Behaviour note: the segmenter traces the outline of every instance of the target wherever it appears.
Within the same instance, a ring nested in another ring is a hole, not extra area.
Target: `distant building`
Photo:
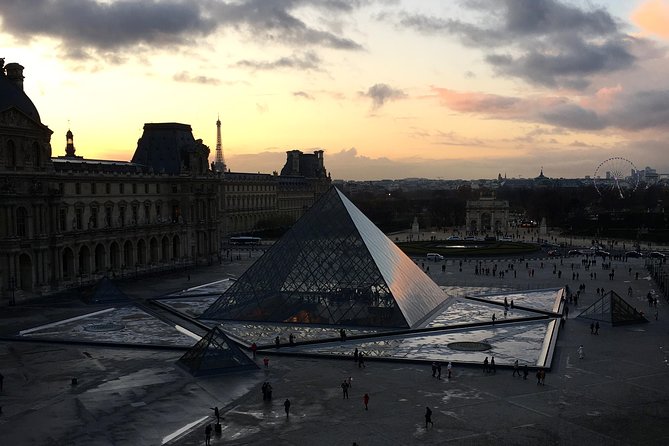
[[[308,156],[291,150],[286,164],[298,168],[286,175],[225,172],[223,166],[209,165],[209,148],[193,136],[190,125],[179,123],[146,123],[131,162],[88,159],[76,153],[73,131],[67,130],[64,155],[52,157],[51,130],[42,123],[37,109],[23,90],[23,67],[14,63],[6,65],[0,60],[0,231],[0,301],[45,294],[95,281],[104,276],[120,276],[173,268],[198,262],[210,262],[218,256],[227,236],[265,229],[278,220],[293,222],[329,187],[330,179],[324,168],[322,150]]]

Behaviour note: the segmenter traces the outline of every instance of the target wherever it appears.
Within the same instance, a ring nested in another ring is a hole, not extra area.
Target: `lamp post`
[[[15,304],[15,300],[16,282],[16,278],[14,277],[10,277],[9,280],[9,284],[8,282],[9,288],[7,289],[11,292],[10,297],[9,305],[14,306]]]

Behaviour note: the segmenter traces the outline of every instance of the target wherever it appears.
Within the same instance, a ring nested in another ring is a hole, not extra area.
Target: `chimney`
[[[15,85],[23,92],[23,79],[24,81],[23,71],[24,67],[17,63],[10,63],[5,66],[6,73],[6,77]]]

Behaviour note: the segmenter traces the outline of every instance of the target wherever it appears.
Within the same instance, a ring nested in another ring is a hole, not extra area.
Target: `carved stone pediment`
[[[10,107],[10,108],[0,112],[0,127],[6,127],[39,130],[43,130],[44,126],[31,118],[20,110],[14,107]]]

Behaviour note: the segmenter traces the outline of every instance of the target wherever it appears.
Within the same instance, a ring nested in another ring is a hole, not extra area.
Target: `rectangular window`
[[[132,186],[132,193],[135,194],[137,193],[137,184],[133,183]]]
[[[59,192],[62,196],[65,192],[65,187],[64,183],[59,183]]]
[[[81,194],[81,184],[79,183],[75,183],[75,193],[77,194]]]
[[[160,223],[161,220],[162,212],[161,204],[157,203],[156,203],[155,207],[156,209],[156,213],[157,219]]]
[[[124,194],[124,185],[125,184],[121,183],[119,185],[119,190],[120,194]]]
[[[150,206],[149,204],[145,204],[144,207],[144,211],[145,221],[147,224],[150,223]]]
[[[105,223],[106,227],[111,227],[112,225],[112,214],[113,208],[109,206],[105,208]]]
[[[121,227],[124,227],[125,226],[126,208],[124,207],[120,207],[119,210],[119,223]]]
[[[132,210],[132,216],[133,224],[138,224],[138,207],[137,205],[133,205]]]
[[[67,213],[67,209],[63,208],[59,209],[59,230],[61,231],[65,231],[67,230],[66,223]]]
[[[75,209],[75,228],[80,231],[83,227],[83,209],[79,208]]]
[[[110,183],[106,183],[105,188],[107,194],[111,194],[111,185]]]
[[[96,194],[97,192],[97,187],[96,183],[91,183],[91,194]]]
[[[148,194],[149,192],[149,185],[147,182],[145,185],[145,193]]]
[[[98,228],[98,208],[96,207],[91,207],[91,214],[89,220],[89,227],[92,228]]]

